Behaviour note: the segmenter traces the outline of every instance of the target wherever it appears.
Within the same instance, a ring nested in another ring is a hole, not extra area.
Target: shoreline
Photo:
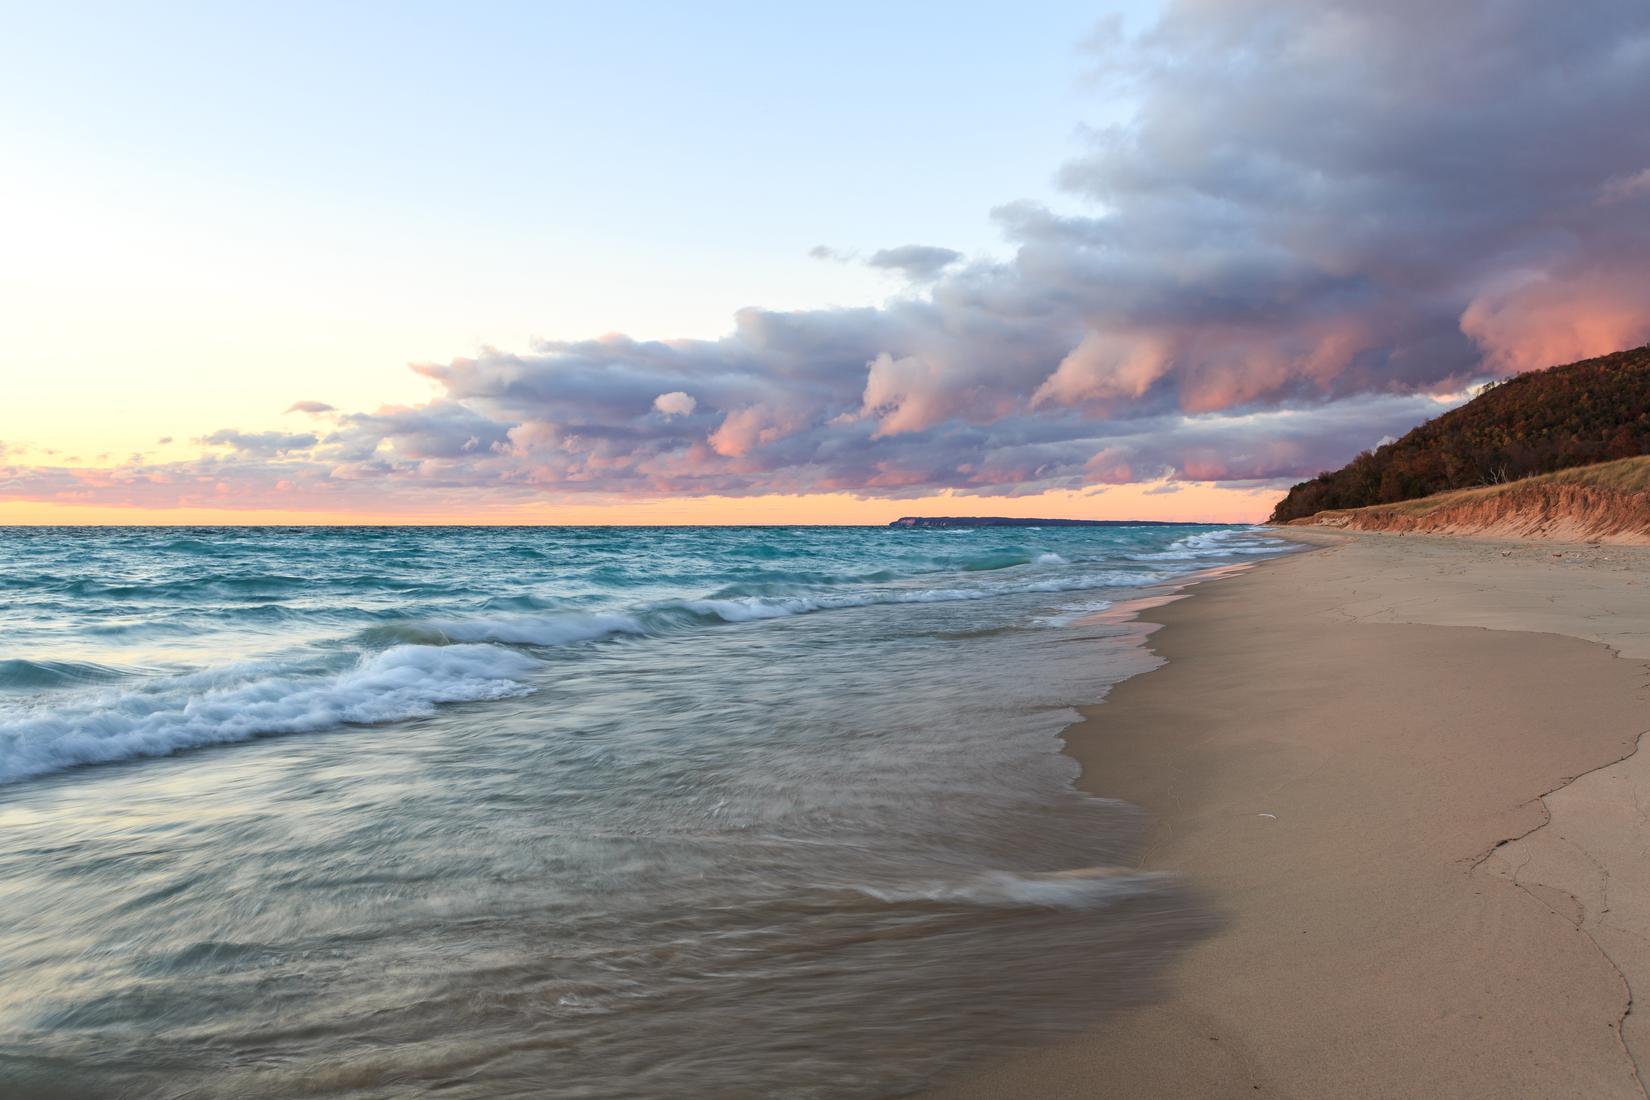
[[[1143,613],[1160,667],[1118,684],[1063,735],[1084,792],[1140,804],[1152,820],[1140,867],[1181,873],[1224,912],[1226,928],[1175,963],[1161,1001],[1111,1017],[1073,1038],[967,1070],[924,1095],[939,1097],[1366,1096],[1645,1096],[1637,1065],[1650,1049],[1650,1016],[1631,1014],[1632,988],[1650,989],[1650,875],[1643,867],[1638,795],[1650,800],[1650,759],[1634,753],[1649,724],[1650,554],[1626,548],[1289,532],[1322,548],[1193,585],[1185,595]]]

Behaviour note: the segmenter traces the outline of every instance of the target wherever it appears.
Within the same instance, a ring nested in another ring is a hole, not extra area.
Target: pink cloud
[[[1650,257],[1644,257],[1638,269],[1624,267],[1578,273],[1559,278],[1543,275],[1525,278],[1474,299],[1461,316],[1461,330],[1485,350],[1487,365],[1498,373],[1510,373],[1588,358],[1645,343],[1650,337]]]
[[[1055,371],[1032,395],[1032,404],[1093,405],[1101,406],[1140,399],[1169,371],[1172,361],[1171,340],[1164,334],[1129,335],[1089,331],[1078,346],[1062,359]]]
[[[758,446],[772,443],[797,430],[803,419],[799,414],[763,405],[753,405],[728,412],[720,425],[709,437],[710,448],[716,453],[725,457],[735,458],[748,455]]]
[[[697,405],[696,399],[684,391],[673,391],[656,396],[653,403],[654,410],[667,417],[687,416],[693,413]]]

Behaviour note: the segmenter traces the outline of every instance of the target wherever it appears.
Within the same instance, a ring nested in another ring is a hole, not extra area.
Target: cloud
[[[1125,482],[1279,484],[1340,464],[1372,440],[1402,432],[1460,399],[1475,378],[1604,352],[1650,338],[1650,129],[1650,9],[1640,0],[1594,0],[1583,19],[1559,4],[1508,0],[1493,6],[1339,0],[1171,0],[1157,26],[1131,39],[1114,20],[1093,38],[1095,81],[1133,107],[1127,122],[1085,134],[1082,151],[1058,173],[1071,210],[1011,201],[991,212],[1012,253],[965,262],[951,250],[906,245],[876,253],[870,262],[921,284],[877,308],[740,311],[723,339],[644,341],[617,335],[503,350],[413,368],[440,387],[432,402],[340,415],[318,434],[215,432],[206,458],[90,473],[18,466],[0,470],[0,495],[129,501],[279,494],[377,510],[407,501],[518,502],[571,498],[841,491],[893,499],[936,493],[1023,494]],[[811,254],[835,261],[851,256],[820,245]]]
[[[1394,3],[1180,3],[1133,49],[1106,53],[1109,75],[1144,94],[1134,124],[1090,135],[1090,152],[1064,168],[1064,184],[1113,212],[1091,228],[1108,250],[1087,273],[1114,289],[1102,315],[1108,326],[1159,317],[1176,325],[1180,344],[1223,331],[1228,358],[1261,351],[1269,367],[1295,359],[1269,386],[1264,367],[1242,366],[1246,385],[1264,392],[1321,373],[1362,385],[1425,385],[1446,370],[1476,370],[1482,353],[1500,370],[1606,352],[1649,331],[1650,221],[1635,182],[1650,164],[1650,131],[1632,121],[1650,94],[1650,9],[1630,0],[1589,4],[1585,18],[1535,2],[1452,6],[1442,14],[1415,0]],[[1228,370],[1208,348],[1195,348],[1179,369],[1190,388]],[[1610,280],[1637,308],[1610,302],[1607,318],[1581,318]],[[1340,334],[1338,346],[1289,343],[1314,328]],[[1543,316],[1528,328],[1492,323],[1532,309]],[[1507,276],[1528,273],[1516,300],[1503,297]]]
[[[306,449],[315,445],[319,439],[313,433],[285,433],[272,431],[253,433],[243,432],[232,429],[223,429],[200,438],[195,441],[208,446],[223,446],[245,454],[264,456],[273,456]]]
[[[653,408],[666,418],[692,415],[698,403],[695,398],[683,391],[673,391],[668,393],[663,393],[654,398]]]
[[[1592,354],[1599,348],[1618,349],[1640,345],[1650,334],[1650,325],[1646,325],[1646,283],[1622,278],[1620,267],[1577,259],[1562,277],[1542,272],[1478,296],[1461,316],[1461,329],[1485,349],[1487,361],[1499,374],[1532,369]]]
[[[1606,181],[1601,189],[1601,202],[1619,202],[1650,195],[1650,167],[1632,174],[1613,178]]]
[[[335,411],[334,406],[323,402],[310,400],[296,401],[286,409],[285,413],[299,412],[311,415],[318,415]]]
[[[917,245],[907,245],[898,247],[880,250],[874,253],[867,262],[870,266],[897,272],[913,282],[927,282],[937,278],[943,270],[961,259],[962,253],[946,248]]]

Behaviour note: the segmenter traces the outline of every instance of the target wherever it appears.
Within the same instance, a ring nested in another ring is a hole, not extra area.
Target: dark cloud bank
[[[967,261],[951,249],[910,245],[877,252],[868,262],[907,278],[912,289],[882,308],[740,312],[723,340],[647,342],[612,336],[416,367],[443,390],[429,405],[336,416],[310,434],[220,432],[204,440],[219,450],[197,462],[86,473],[14,468],[0,486],[5,495],[145,503],[278,501],[282,494],[362,502],[558,498],[577,492],[634,495],[843,491],[898,498],[946,489],[1008,495],[1139,480],[1288,481],[1332,465],[1440,410],[1435,399],[1478,378],[1613,350],[1650,338],[1650,8],[1645,2],[1326,3],[1187,0],[1135,40],[1106,24],[1094,38],[1097,95],[1124,95],[1139,108],[1128,125],[1086,133],[1083,150],[1058,176],[1080,216],[1015,202],[991,212],[1014,251],[1007,261]],[[320,401],[300,401],[294,411],[331,413]]]

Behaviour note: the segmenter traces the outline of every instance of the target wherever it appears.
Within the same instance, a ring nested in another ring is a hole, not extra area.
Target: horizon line
[[[352,528],[393,529],[472,528],[690,528],[709,527],[736,528],[825,527],[856,528],[894,528],[901,516],[886,522],[614,522],[596,523],[431,521],[427,522],[186,522],[0,522],[0,530],[63,528],[107,529],[174,528],[249,529],[284,528]],[[1079,517],[928,517],[922,519],[985,519],[1012,518],[1018,521],[1012,524],[979,524],[983,526],[1035,526],[1041,523],[1069,524],[1074,518],[1082,525],[1219,526],[1264,526],[1264,523],[1209,519],[1167,520],[1136,518],[1090,520]],[[970,526],[965,522],[955,526]]]

